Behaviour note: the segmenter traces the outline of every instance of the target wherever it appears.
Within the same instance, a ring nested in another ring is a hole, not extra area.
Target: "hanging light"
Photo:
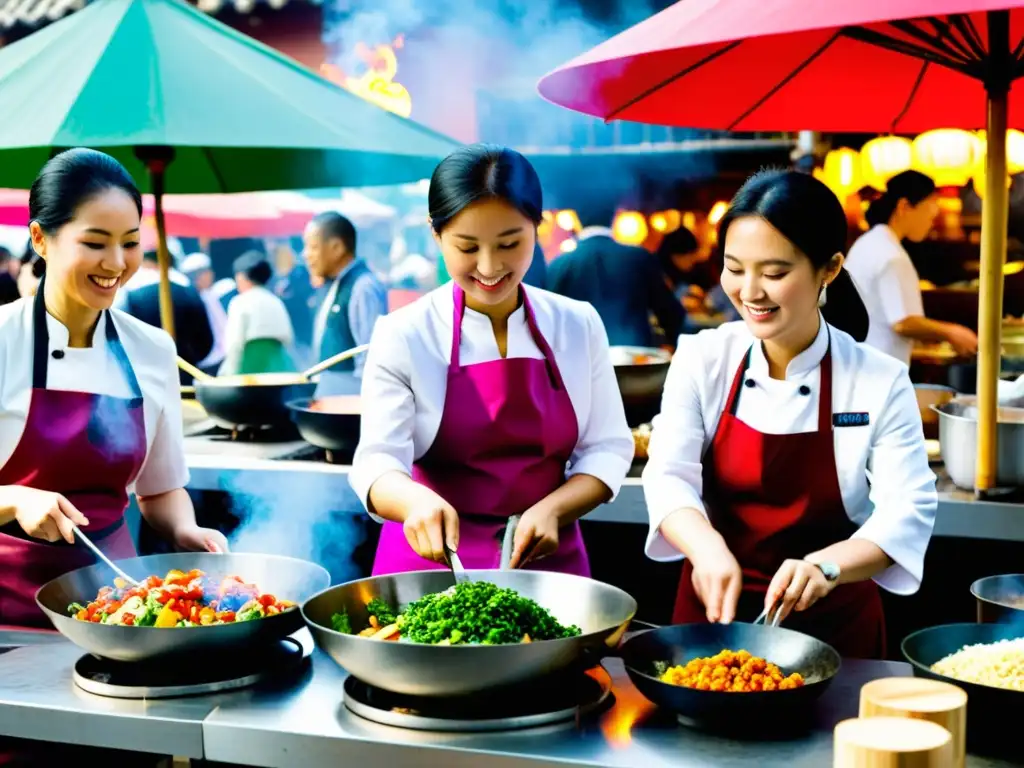
[[[1024,171],[1024,133],[1016,129],[1007,129],[1006,160],[1008,174],[1012,175]],[[982,156],[978,162],[983,162],[987,146],[985,130],[979,130],[977,135],[982,145]]]
[[[579,230],[581,226],[578,216],[575,210],[568,209],[558,211],[555,216],[555,220],[559,227],[568,232],[575,232]]]
[[[729,206],[728,202],[724,201],[717,201],[712,207],[707,218],[709,224],[714,227],[716,227],[728,210]]]
[[[576,250],[578,244],[576,240],[572,238],[569,238],[562,241],[559,245],[559,251],[564,254]]]
[[[860,155],[855,150],[845,147],[829,151],[826,156],[823,169],[824,181],[833,191],[842,202],[863,186],[861,179]]]
[[[646,219],[641,213],[634,211],[622,211],[617,214],[612,224],[613,237],[617,242],[627,245],[641,245],[647,238],[649,231]]]
[[[667,234],[678,229],[681,223],[682,215],[678,210],[667,210],[652,214],[650,218],[650,228],[662,234]]]
[[[979,199],[984,200],[987,174],[986,173],[986,158],[984,152],[974,167],[971,177],[973,184],[974,190]],[[1006,175],[1006,185],[1008,189],[1012,186],[1012,180],[1009,174]]]
[[[938,129],[919,134],[912,143],[913,168],[931,177],[939,187],[963,187],[971,177],[976,165],[984,156],[984,145],[977,135],[968,131],[957,129]]]
[[[860,162],[862,183],[884,192],[887,181],[896,175],[912,167],[912,143],[908,138],[893,136],[881,136],[864,143],[860,153]]]

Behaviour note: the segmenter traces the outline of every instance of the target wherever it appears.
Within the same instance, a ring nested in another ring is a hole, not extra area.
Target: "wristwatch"
[[[835,584],[838,580],[840,576],[840,569],[838,565],[832,562],[818,562],[813,564],[819,568],[826,579],[831,584]]]

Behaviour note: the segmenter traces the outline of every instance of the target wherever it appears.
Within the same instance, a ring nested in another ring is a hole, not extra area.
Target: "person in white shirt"
[[[219,297],[213,290],[214,274],[210,257],[203,252],[195,252],[185,257],[181,264],[181,271],[189,280],[201,297],[205,306],[213,337],[213,346],[207,357],[198,363],[198,367],[209,372],[215,372],[225,358],[224,344],[227,322],[227,313]]]
[[[218,375],[254,374],[297,370],[289,350],[294,342],[294,334],[289,314],[283,301],[266,286],[273,276],[273,270],[268,260],[260,252],[252,251],[237,258],[233,265],[238,293],[228,306],[225,336],[225,358]]]
[[[850,249],[845,265],[852,276],[866,305],[870,318],[867,343],[910,366],[914,341],[950,343],[959,354],[972,355],[977,352],[978,340],[973,330],[956,324],[925,318],[918,274],[901,241],[921,242],[929,235],[939,210],[934,182],[924,174],[911,170],[898,174],[888,181],[886,192],[869,207],[867,219],[872,228],[858,239]]]
[[[495,568],[499,566],[502,535],[511,516],[522,515],[515,533],[511,565],[587,575],[590,567],[577,520],[618,492],[631,464],[634,448],[616,381],[604,326],[592,306],[521,284],[533,258],[536,233],[543,209],[539,177],[524,156],[508,148],[475,145],[457,149],[435,168],[428,193],[430,223],[452,281],[376,322],[362,383],[361,438],[350,475],[351,484],[371,515],[384,523],[373,569],[378,574],[444,567],[445,547],[456,550],[466,568]]]
[[[764,609],[790,627],[821,638],[849,657],[881,657],[885,649],[884,622],[878,586],[901,595],[917,591],[937,505],[934,476],[929,467],[919,410],[906,367],[840,330],[844,313],[832,313],[834,326],[823,319],[818,305],[859,301],[842,264],[847,223],[841,205],[825,185],[808,175],[789,170],[756,174],[739,190],[721,223],[719,240],[725,266],[720,283],[743,319],[680,340],[665,386],[661,413],[654,419],[643,483],[651,523],[645,551],[652,559],[666,561],[686,557],[673,618],[674,623],[752,621]]]
[[[42,583],[95,561],[87,548],[75,545],[75,524],[114,559],[134,556],[135,548],[123,517],[130,493],[135,492],[144,520],[185,550],[226,551],[227,542],[220,532],[199,527],[185,486],[189,477],[183,449],[181,406],[174,343],[166,333],[111,307],[118,291],[139,268],[142,257],[139,238],[142,198],[130,176],[117,161],[103,153],[77,148],[55,156],[44,167],[30,190],[31,246],[47,264],[37,293],[0,309],[0,625],[51,627],[33,598]]]

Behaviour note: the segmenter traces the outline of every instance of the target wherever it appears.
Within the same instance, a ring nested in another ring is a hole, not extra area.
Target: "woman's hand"
[[[446,539],[450,550],[456,552],[459,541],[459,521],[456,509],[435,494],[433,500],[427,500],[411,508],[404,518],[403,529],[410,546],[422,557],[437,562],[445,562],[444,543]]]
[[[513,550],[509,564],[509,569],[520,568],[532,561],[538,560],[555,553],[559,545],[559,516],[542,502],[530,508],[522,515],[514,535]]]
[[[175,534],[175,544],[183,550],[187,551],[217,553],[226,553],[230,551],[226,537],[220,532],[214,529],[203,528],[193,524],[185,526]]]
[[[776,606],[778,621],[783,621],[794,609],[798,612],[804,611],[831,592],[835,584],[828,581],[818,566],[804,560],[789,559],[784,562],[773,578],[766,593],[765,608],[770,610],[772,606]]]
[[[89,524],[88,520],[73,504],[60,494],[22,486],[5,486],[2,506],[13,509],[13,516],[28,536],[54,543],[62,538],[70,544],[75,543],[74,525],[85,527]]]
[[[691,556],[692,574],[692,583],[696,593],[705,606],[708,622],[728,624],[734,620],[738,602],[742,589],[742,571],[735,557],[721,538],[716,542],[710,542],[701,547]]]

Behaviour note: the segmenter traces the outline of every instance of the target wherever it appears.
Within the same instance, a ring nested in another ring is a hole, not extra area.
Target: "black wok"
[[[742,623],[726,624],[692,624],[668,626],[639,633],[626,640],[620,650],[628,674],[640,693],[659,706],[675,712],[684,724],[717,731],[755,734],[805,727],[812,719],[814,703],[828,687],[840,668],[841,662],[838,652],[828,644],[794,630]],[[777,665],[787,674],[798,672],[805,678],[805,686],[791,690],[742,693],[703,691],[661,682],[656,670],[656,664],[683,665],[694,658],[712,656],[724,649],[743,650]]]
[[[286,404],[292,400],[311,396],[317,384],[296,373],[274,373],[268,374],[228,376],[195,381],[195,397],[215,423],[224,428],[287,426],[291,424],[291,413]]]
[[[180,628],[131,627],[83,622],[69,617],[67,607],[72,602],[86,604],[94,599],[100,587],[112,584],[115,575],[109,567],[101,563],[70,572],[45,584],[36,594],[37,603],[60,633],[89,653],[120,661],[130,661],[197,654],[233,653],[241,648],[284,638],[304,626],[299,607],[262,619],[230,624]],[[319,565],[288,557],[253,554],[180,553],[148,556],[118,561],[118,565],[130,576],[139,580],[151,575],[162,576],[172,569],[186,571],[197,567],[215,579],[236,575],[257,586],[263,592],[298,604],[329,585],[330,574]]]
[[[1024,621],[1013,624],[998,623],[987,624],[969,623],[949,624],[923,629],[908,635],[901,644],[902,654],[912,666],[915,676],[938,680],[958,686],[967,693],[967,744],[972,751],[1003,752],[1006,748],[1015,749],[1018,757],[1020,753],[1019,736],[1011,724],[1012,714],[1021,712],[1024,705],[1024,692],[987,686],[958,680],[931,670],[933,664],[968,645],[985,644],[1024,636]]]
[[[359,442],[360,434],[360,414],[357,408],[351,414],[318,409],[315,404],[325,405],[334,400],[358,401],[358,395],[339,395],[316,400],[308,398],[290,401],[286,404],[302,438],[312,445],[333,452],[348,454],[354,452]]]
[[[609,350],[629,426],[636,427],[651,420],[660,410],[661,399],[672,355],[658,348],[623,346],[613,346]]]
[[[1024,636],[1024,574],[1008,574],[980,578],[971,585],[971,592],[977,602],[977,622],[982,623],[1017,623]]]

